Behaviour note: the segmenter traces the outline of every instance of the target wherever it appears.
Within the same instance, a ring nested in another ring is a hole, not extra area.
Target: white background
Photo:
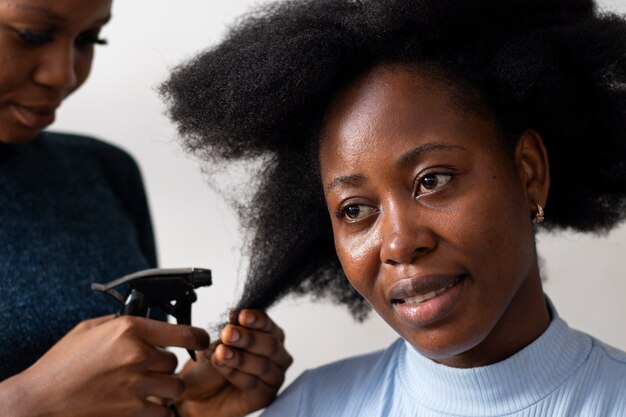
[[[240,255],[240,238],[237,223],[231,211],[208,186],[200,171],[200,163],[180,151],[174,128],[163,114],[164,108],[155,90],[172,67],[202,49],[219,41],[229,23],[256,2],[245,0],[214,1],[210,0],[115,0],[113,10],[113,19],[103,32],[110,45],[98,49],[92,76],[85,86],[65,103],[52,129],[88,134],[105,139],[124,148],[136,158],[143,172],[151,206],[161,267],[205,267],[213,270],[214,286],[199,291],[199,301],[194,305],[193,324],[206,328],[219,320],[237,298],[245,272]],[[599,239],[570,233],[538,236],[540,254],[544,259],[545,288],[561,314],[570,324],[626,351],[626,225]],[[364,324],[356,324],[343,308],[302,299],[287,299],[271,310],[271,314],[287,332],[287,346],[296,359],[287,376],[287,382],[291,381],[305,369],[340,358],[387,346],[397,336],[379,318],[373,317]],[[626,13],[626,0],[605,0],[600,3],[610,10]],[[185,351],[179,352],[181,360],[186,360]]]

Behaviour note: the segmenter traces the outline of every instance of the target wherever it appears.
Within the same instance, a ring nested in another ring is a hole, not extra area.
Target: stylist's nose
[[[77,72],[76,51],[73,45],[54,44],[42,54],[42,58],[34,74],[34,81],[38,84],[55,89],[60,92],[63,97],[73,90],[77,85]]]

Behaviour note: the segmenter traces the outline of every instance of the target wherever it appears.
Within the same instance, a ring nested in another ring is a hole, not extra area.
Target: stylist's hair
[[[265,162],[252,178],[248,203],[236,205],[244,228],[249,232],[246,247],[250,260],[248,278],[239,307],[266,308],[288,293],[310,294],[346,304],[357,318],[363,318],[369,309],[365,302],[350,286],[335,254],[331,227],[319,177],[317,148],[328,105],[342,88],[373,67],[385,64],[404,64],[424,70],[448,83],[460,106],[496,121],[504,144],[513,150],[522,131],[532,128],[542,136],[550,158],[551,189],[543,228],[605,233],[626,217],[626,21],[620,16],[599,11],[592,0],[301,0],[270,4],[247,15],[234,26],[224,41],[177,68],[161,88],[172,120],[176,123],[186,148],[214,165],[261,158]],[[243,201],[238,195],[226,195],[234,201]]]

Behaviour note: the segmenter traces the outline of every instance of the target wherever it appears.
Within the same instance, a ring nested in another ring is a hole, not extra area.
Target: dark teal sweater
[[[107,282],[125,274],[156,265],[155,244],[144,190],[138,167],[130,156],[118,148],[90,138],[64,134],[42,133],[34,142],[24,145],[0,145],[0,380],[22,371],[33,363],[67,332],[81,320],[115,312],[118,306],[112,298],[90,290],[91,282]]]

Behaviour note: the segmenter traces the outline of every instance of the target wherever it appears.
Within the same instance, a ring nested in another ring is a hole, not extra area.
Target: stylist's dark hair
[[[369,309],[363,299],[352,289],[344,275],[334,249],[332,232],[319,177],[316,152],[324,117],[331,100],[356,77],[375,66],[388,63],[422,67],[448,81],[457,92],[462,90],[461,104],[484,115],[486,108],[512,146],[523,130],[531,128],[541,134],[549,154],[552,182],[544,228],[604,233],[626,217],[626,22],[622,16],[600,12],[592,0],[303,0],[269,4],[242,18],[230,31],[224,41],[175,69],[161,88],[171,119],[176,123],[187,149],[215,165],[262,157],[265,162],[249,187],[249,203],[237,206],[245,230],[250,232],[246,247],[250,260],[248,278],[239,307],[266,308],[287,293],[310,294],[346,304],[357,318],[363,318]]]

